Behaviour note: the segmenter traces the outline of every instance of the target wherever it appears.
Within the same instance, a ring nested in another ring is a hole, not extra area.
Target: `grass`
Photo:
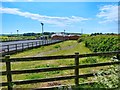
[[[60,48],[61,48],[73,45],[78,42],[74,41],[65,41],[67,42],[63,42],[51,45],[47,46],[42,46],[38,48],[33,49],[25,51],[12,55],[11,54],[11,58],[18,57],[16,58],[20,57],[23,57],[34,56],[40,53],[45,52],[46,52]]]
[[[74,42],[72,44],[74,45],[73,48],[63,49],[65,50],[60,50],[57,52],[55,52],[48,54],[49,56],[56,55],[68,55],[72,54],[72,55],[76,53],[77,52],[79,52],[81,54],[86,53],[90,53],[91,52],[88,48],[84,47],[84,43],[80,43]],[[69,47],[69,46],[68,45],[68,47]]]
[[[45,53],[45,54],[41,56],[45,56],[62,55],[75,54],[75,52],[79,52],[80,54],[85,53],[91,53],[91,51],[87,48],[85,47],[83,42],[79,43],[76,42],[78,41],[66,41],[64,42],[59,43],[52,45],[46,46],[42,47],[44,46],[35,49],[29,50],[12,55],[11,54],[11,58],[19,57],[19,58],[23,57],[34,56],[40,53],[44,52],[48,52],[53,50],[53,52],[49,53]],[[34,61],[30,62],[32,61],[26,62],[18,62],[12,63],[12,70],[20,70],[27,69],[40,68],[57,67],[65,66],[74,65],[74,59],[62,59],[60,60],[53,60],[47,61],[43,60],[41,61]],[[66,70],[62,71],[58,71],[46,72],[30,74],[13,75],[13,79],[14,81],[17,80],[35,79],[42,78],[55,77],[59,76],[74,75],[74,70]],[[103,62],[104,60],[104,63],[106,59],[101,58],[97,57],[93,57],[95,58],[81,58],[80,60],[80,64],[93,63],[99,62]],[[35,84],[31,85],[31,84],[15,86],[16,87],[21,88],[25,87],[23,88],[31,88],[40,87],[44,86],[44,84],[46,85],[47,83],[41,84],[43,83],[39,83]],[[100,70],[102,68],[98,67],[100,68],[92,68],[80,69],[80,74],[82,74],[94,71]],[[62,84],[74,84],[74,80],[66,80],[64,81],[58,81]],[[80,82],[83,82],[87,80],[83,78],[80,78]],[[5,75],[3,78],[2,76],[2,80],[5,81],[6,81]],[[3,70],[5,70],[5,65],[2,66]],[[91,60],[93,61],[88,61]],[[54,51],[55,49],[55,53]]]

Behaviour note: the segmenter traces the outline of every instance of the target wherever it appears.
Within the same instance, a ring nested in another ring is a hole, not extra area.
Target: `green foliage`
[[[94,84],[79,85],[79,86],[72,85],[70,86],[70,85],[67,85],[67,86],[59,86],[59,87],[52,90],[110,90],[110,89],[107,89],[102,86],[101,86],[98,84],[97,83],[94,83]],[[111,89],[112,90],[112,89]]]
[[[0,36],[0,41],[4,41],[2,40],[7,41],[8,37],[9,36]]]
[[[83,38],[80,38],[76,41],[79,43],[83,41]]]
[[[95,75],[95,79],[97,80],[99,85],[104,87],[105,88],[118,88],[119,80],[118,71],[118,67],[116,66],[111,66],[109,69],[100,71]],[[106,75],[107,75],[107,76],[106,77]]]
[[[81,35],[81,37],[76,41],[79,43],[83,41],[88,37],[91,35],[85,34]]]
[[[96,63],[98,62],[96,58],[89,57],[86,59],[81,61],[82,64],[86,64],[87,62],[87,64]]]
[[[89,34],[83,34],[80,36],[85,37],[87,37],[91,35]]]
[[[26,75],[26,79],[36,79],[40,78],[44,78],[47,77],[42,74],[37,74],[39,73],[35,74],[32,74]]]
[[[93,36],[82,39],[84,38],[80,38],[83,40],[84,40],[85,44],[85,46],[89,48],[91,51],[96,52],[100,52],[113,51],[120,50],[120,46],[119,48],[120,42],[119,44],[120,38],[119,39],[117,35],[99,35],[97,36]]]
[[[34,67],[37,68],[45,68],[50,67],[48,68],[52,67],[50,68],[57,67],[58,67],[58,65],[50,64],[45,64],[43,65],[38,65]]]
[[[60,45],[56,45],[56,46],[53,47],[55,48],[61,48],[61,46]]]
[[[3,42],[6,41],[10,41],[23,40],[32,40],[37,38],[34,36],[0,36],[0,40]]]

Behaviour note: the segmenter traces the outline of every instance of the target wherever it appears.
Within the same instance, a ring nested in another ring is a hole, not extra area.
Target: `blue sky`
[[[11,33],[17,33],[17,28],[19,31],[19,33],[31,33],[29,32],[41,33],[41,27],[40,23],[43,22],[44,24],[44,32],[62,32],[65,30],[67,31],[65,32],[80,33],[82,29],[83,33],[93,33],[97,32],[108,33],[112,33],[110,32],[117,33],[118,31],[118,21],[117,23],[118,17],[118,3],[116,2],[2,2],[2,5],[0,9],[2,17],[2,33],[10,34]]]

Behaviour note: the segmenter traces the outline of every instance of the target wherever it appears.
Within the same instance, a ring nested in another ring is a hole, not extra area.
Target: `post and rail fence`
[[[2,54],[2,56],[8,55],[9,54],[13,54],[18,52],[23,51],[27,49],[31,49],[42,46],[45,45],[43,46],[57,43],[62,42],[61,40],[44,40],[42,41],[38,41],[23,43],[18,43],[14,44],[2,45],[0,47],[2,50],[1,49],[0,54]]]
[[[75,85],[78,86],[79,84],[79,78],[93,77],[94,75],[93,73],[83,74],[81,75],[79,71],[79,69],[83,68],[96,67],[103,66],[107,66],[116,64],[119,65],[120,63],[119,58],[120,60],[119,53],[120,55],[120,51],[114,51],[112,52],[103,52],[105,53],[100,52],[87,54],[83,54],[75,53],[75,55],[67,55],[51,56],[37,57],[33,57],[17,58],[10,58],[10,56],[8,55],[3,58],[0,62],[2,63],[6,63],[6,71],[4,71],[0,72],[0,73],[2,76],[5,75],[7,76],[7,82],[4,82],[0,83],[3,86],[7,86],[8,88],[8,90],[13,90],[13,85],[11,84],[19,85],[35,83],[57,81],[61,80],[65,80],[74,79],[75,81]],[[34,61],[49,60],[47,61],[52,60],[71,59],[71,58],[74,59],[75,64],[70,66],[59,67],[49,68],[41,68],[35,69],[19,70],[11,70],[11,62],[25,62]],[[74,70],[74,74],[75,75],[65,76],[50,78],[36,79],[28,80],[12,81],[12,75],[19,74],[33,73],[44,72],[57,71],[59,70]],[[114,61],[101,63],[85,64],[80,65],[79,63],[79,59],[82,58],[86,57],[101,56],[105,56],[103,55],[107,56],[106,55],[110,56],[112,55],[116,55],[118,57],[118,61]]]

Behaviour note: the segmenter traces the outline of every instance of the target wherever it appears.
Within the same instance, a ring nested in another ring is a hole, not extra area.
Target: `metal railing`
[[[23,43],[18,43],[14,44],[2,45],[2,47],[0,47],[1,48],[2,48],[1,52],[0,52],[2,55],[3,56],[10,54],[13,54],[18,52],[23,51],[27,49],[30,49],[42,46],[47,45],[53,44],[56,43],[61,42],[61,40],[46,40],[42,41],[38,41]]]

